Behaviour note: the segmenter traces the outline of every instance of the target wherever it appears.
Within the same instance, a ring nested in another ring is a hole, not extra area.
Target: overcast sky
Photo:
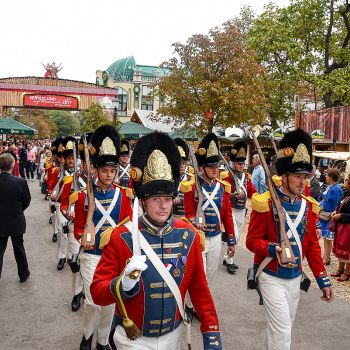
[[[21,76],[44,76],[45,70],[40,63],[54,62],[63,64],[63,69],[58,76],[62,78],[95,82],[95,70],[104,70],[117,59],[133,55],[138,64],[157,65],[171,57],[173,52],[171,44],[177,41],[185,42],[188,37],[196,33],[206,33],[212,28],[239,14],[242,5],[251,5],[258,14],[270,0],[123,0],[0,0],[0,31],[1,35],[0,64],[0,77]],[[277,5],[284,6],[288,4],[289,0],[274,0]]]

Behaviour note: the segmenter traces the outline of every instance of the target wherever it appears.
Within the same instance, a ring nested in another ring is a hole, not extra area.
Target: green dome
[[[136,62],[133,56],[128,57],[120,59],[110,65],[107,69],[108,76],[112,79],[118,81],[132,81],[133,76],[133,72],[136,65]]]

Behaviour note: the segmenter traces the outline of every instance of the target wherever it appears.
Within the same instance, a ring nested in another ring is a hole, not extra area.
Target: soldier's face
[[[243,172],[244,168],[244,162],[236,162],[235,164],[234,162],[234,167],[237,172]]]
[[[165,197],[161,196],[162,197],[152,197],[145,200],[144,201],[144,206],[148,217],[155,223],[160,226],[163,226],[169,217],[172,211],[173,199],[170,195]]]
[[[219,173],[219,165],[213,165],[215,166],[210,166],[202,167],[203,169],[203,174],[204,174],[211,180],[212,180],[218,177]],[[204,171],[205,169],[205,173]]]
[[[67,156],[66,159],[66,166],[69,168],[73,168],[74,166],[74,158],[72,154],[71,156]]]
[[[301,195],[305,190],[305,189],[309,175],[307,174],[301,174],[293,173],[291,174],[283,175],[282,178],[282,184],[284,188],[284,190],[290,190],[293,194],[297,195]]]
[[[65,161],[64,157],[57,157],[57,162],[58,160],[59,165],[64,165]]]
[[[116,167],[114,166],[104,166],[97,168],[97,170],[98,178],[101,183],[105,185],[110,185],[113,181],[115,177],[116,173]]]

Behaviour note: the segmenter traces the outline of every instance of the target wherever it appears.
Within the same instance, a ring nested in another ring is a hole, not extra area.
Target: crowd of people
[[[339,170],[327,168],[324,186],[318,180],[317,170],[312,164],[312,141],[310,135],[299,129],[286,133],[280,143],[278,152],[271,167],[271,178],[264,172],[262,156],[253,156],[253,175],[246,171],[247,143],[239,141],[221,150],[216,135],[212,133],[201,139],[195,152],[186,141],[155,132],[140,138],[132,151],[128,140],[122,140],[113,126],[104,125],[78,139],[69,136],[52,141],[22,142],[3,142],[0,158],[0,186],[13,174],[31,180],[36,172],[41,184],[42,192],[48,201],[49,220],[53,228],[52,240],[57,246],[57,268],[60,272],[68,265],[72,272],[72,311],[78,311],[83,301],[84,313],[80,350],[91,350],[94,335],[97,350],[120,349],[180,349],[182,327],[188,328],[194,316],[200,319],[204,350],[222,349],[220,330],[214,301],[211,295],[219,264],[223,261],[229,275],[235,275],[238,267],[235,257],[237,244],[243,232],[245,222],[249,221],[246,246],[254,255],[254,266],[248,275],[248,287],[257,290],[267,312],[267,349],[290,349],[292,328],[300,298],[300,288],[307,289],[308,278],[303,272],[303,258],[307,259],[322,294],[321,299],[330,303],[333,298],[333,289],[325,268],[329,264],[332,251],[339,260],[338,269],[331,275],[341,281],[348,281],[350,274],[350,243],[347,232],[350,227],[350,177],[345,179],[344,188],[339,183]],[[18,269],[21,283],[29,278],[29,266]],[[248,197],[252,207],[251,216],[247,217]],[[319,240],[323,236],[324,254],[322,258]],[[20,227],[22,247],[25,228]],[[222,240],[226,243],[225,253],[222,257]],[[223,161],[226,167],[220,173],[219,166]],[[29,204],[27,199],[22,205],[22,212]],[[0,214],[5,203],[0,201]]]

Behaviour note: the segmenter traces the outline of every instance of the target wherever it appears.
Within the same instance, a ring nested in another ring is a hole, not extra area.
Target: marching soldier
[[[312,155],[312,141],[310,136],[301,129],[286,133],[280,144],[280,148],[276,165],[278,175],[282,177],[282,185],[276,189],[281,202],[286,220],[286,231],[291,245],[292,253],[287,246],[284,252],[288,259],[294,254],[297,259],[295,264],[283,264],[279,227],[275,220],[277,210],[270,198],[269,192],[262,194],[255,193],[252,198],[252,213],[246,243],[247,248],[253,252],[257,279],[266,311],[268,323],[267,328],[267,349],[290,349],[291,343],[291,332],[299,301],[302,275],[302,265],[303,257],[307,258],[310,267],[323,294],[321,299],[330,302],[333,298],[333,291],[322,260],[320,247],[316,233],[316,223],[319,206],[314,199],[303,195],[308,178],[312,171],[311,159]]]
[[[77,199],[78,193],[74,191],[82,190],[86,188],[86,175],[83,169],[79,170],[77,165],[78,145],[76,139],[73,137],[69,137],[65,139],[66,144],[64,154],[67,164],[71,164],[73,162],[74,170],[72,174],[64,178],[64,182],[61,193],[61,203],[60,208],[61,212],[68,222],[64,224],[68,231],[67,236],[68,237],[67,252],[68,263],[70,264],[74,255],[79,253],[80,245],[74,236],[74,198]],[[72,311],[79,311],[81,300],[83,297],[83,281],[80,272],[72,270],[72,282],[73,298],[71,304]],[[80,150],[82,143],[82,138],[79,145],[79,151],[82,162],[84,159],[84,154]],[[73,146],[75,143],[75,156],[73,153]]]
[[[134,204],[134,211],[138,206],[138,198],[141,202],[144,214],[139,218],[136,210],[133,214],[133,222],[129,221],[117,228],[108,236],[109,243],[104,247],[102,257],[96,270],[91,288],[93,299],[98,305],[108,305],[116,302],[116,318],[118,322],[114,336],[117,349],[122,350],[166,349],[171,350],[180,349],[182,324],[184,320],[183,302],[185,294],[188,290],[201,322],[201,328],[205,350],[221,349],[221,340],[215,308],[208,286],[204,271],[201,253],[200,237],[195,231],[193,226],[175,218],[171,215],[173,199],[177,194],[180,175],[180,163],[181,159],[176,146],[169,136],[156,132],[139,139],[131,158],[131,177],[137,198]]]
[[[92,161],[97,174],[97,180],[93,187],[93,192],[95,199],[94,203],[88,203],[88,198],[85,191],[80,192],[75,203],[75,212],[74,233],[77,240],[81,240],[84,250],[80,255],[80,271],[83,278],[85,299],[84,302],[84,327],[82,340],[80,346],[80,350],[90,350],[92,344],[93,334],[96,330],[97,336],[97,350],[109,350],[108,339],[114,313],[114,305],[100,307],[93,302],[90,291],[90,287],[96,267],[101,257],[102,252],[100,246],[101,236],[102,232],[111,227],[117,226],[119,222],[132,215],[130,203],[123,189],[114,186],[113,181],[116,175],[120,149],[120,141],[119,136],[115,129],[111,126],[106,125],[98,128],[92,135],[89,145],[90,153],[92,157]],[[93,220],[95,234],[92,234],[91,241],[85,229],[87,224],[87,211],[90,205],[94,205]],[[90,172],[90,168],[85,170]]]
[[[124,139],[122,140],[121,141],[121,146],[119,160],[119,166],[118,179],[117,183],[121,186],[126,188],[130,187],[130,178],[129,171],[130,165],[129,161],[130,151],[130,146],[128,140]]]
[[[199,182],[204,196],[203,203],[198,203],[198,194],[194,184],[191,186],[189,191],[184,194],[185,214],[188,219],[200,230],[205,232],[206,240],[206,248],[203,254],[208,282],[210,287],[213,288],[213,282],[218,268],[221,252],[221,231],[223,225],[227,234],[227,253],[228,257],[233,257],[235,253],[235,248],[236,240],[232,212],[229,201],[231,188],[229,184],[218,179],[219,173],[219,156],[218,141],[216,135],[212,133],[203,138],[195,154],[200,172]],[[201,205],[205,215],[205,226],[201,223],[196,223],[196,211],[198,205]]]
[[[222,172],[220,175],[223,179],[231,185],[230,203],[232,208],[235,227],[236,242],[238,243],[239,238],[243,230],[244,222],[247,210],[246,207],[247,198],[251,198],[256,191],[252,183],[250,174],[243,171],[247,155],[247,144],[243,141],[238,141],[228,153],[229,155],[232,166],[227,172]],[[228,273],[234,274],[239,267],[234,262],[232,257],[228,258],[225,254],[224,261],[224,265],[226,265]]]
[[[48,190],[47,191],[47,196],[49,200],[49,206],[50,218],[49,222],[53,225],[53,230],[54,232],[52,237],[52,241],[55,242],[57,241],[57,225],[56,212],[56,208],[54,204],[55,201],[51,199],[51,195],[58,180],[61,168],[64,162],[64,158],[62,156],[62,152],[58,153],[58,147],[62,142],[63,138],[59,137],[52,144],[51,150],[52,154],[52,161],[46,164],[46,174]]]
[[[187,163],[189,160],[189,150],[188,146],[186,142],[180,138],[173,139],[177,147],[181,157],[180,173],[181,173],[179,188],[178,194],[174,201],[173,210],[173,214],[180,218],[185,216],[184,207],[184,194],[182,191],[182,184],[186,185],[186,181],[188,181],[191,176],[189,167]]]

